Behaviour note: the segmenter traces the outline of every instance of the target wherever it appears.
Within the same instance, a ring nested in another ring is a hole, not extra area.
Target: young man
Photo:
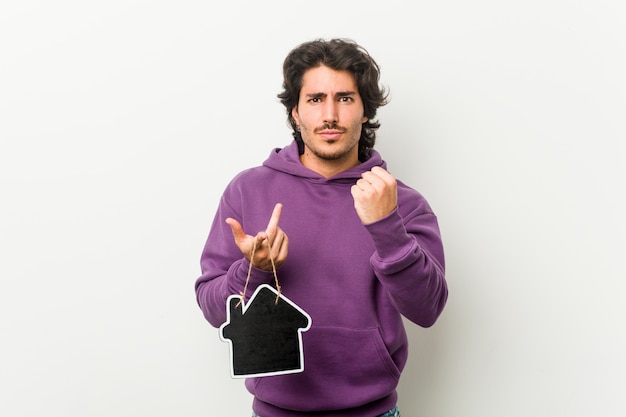
[[[444,273],[444,254],[436,217],[422,195],[391,176],[378,152],[373,149],[378,124],[374,119],[378,108],[386,103],[386,91],[379,86],[379,67],[364,49],[352,41],[336,39],[330,41],[318,40],[302,44],[289,53],[284,62],[284,91],[278,95],[285,107],[295,140],[285,148],[273,150],[263,165],[242,172],[233,179],[224,192],[201,258],[202,274],[196,282],[197,301],[207,320],[217,328],[227,320],[226,301],[231,294],[240,294],[247,282],[249,295],[261,284],[273,284],[275,266],[283,295],[303,309],[312,319],[311,328],[302,335],[305,364],[302,373],[246,379],[246,387],[254,395],[253,410],[259,417],[330,416],[375,417],[380,416],[398,416],[396,388],[408,354],[408,343],[401,315],[424,328],[433,325],[444,308],[448,293]]]

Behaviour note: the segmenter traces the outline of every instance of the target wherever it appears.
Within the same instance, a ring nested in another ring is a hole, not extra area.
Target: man
[[[254,395],[253,410],[259,417],[308,416],[348,416],[361,417],[398,416],[396,388],[408,354],[408,343],[401,315],[424,327],[433,325],[444,308],[448,293],[444,273],[444,255],[437,220],[426,200],[417,192],[394,178],[386,169],[386,164],[373,148],[379,123],[374,120],[378,108],[386,103],[386,91],[379,86],[379,67],[363,48],[348,39],[307,41],[289,53],[284,62],[284,90],[278,96],[285,107],[295,140],[285,148],[273,150],[263,165],[242,172],[233,179],[223,194],[201,258],[202,274],[196,282],[197,301],[207,320],[216,327],[226,322],[226,300],[231,294],[240,294],[247,283],[248,295],[260,284],[274,284],[273,267],[277,268],[282,293],[310,315],[313,325],[302,335],[305,363],[303,373],[246,379],[246,387]]]

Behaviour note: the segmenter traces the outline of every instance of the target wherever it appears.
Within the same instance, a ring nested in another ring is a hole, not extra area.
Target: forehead
[[[330,94],[337,92],[358,92],[355,79],[351,72],[344,70],[335,70],[323,65],[322,66],[311,68],[304,73],[301,93],[307,94],[320,93]]]

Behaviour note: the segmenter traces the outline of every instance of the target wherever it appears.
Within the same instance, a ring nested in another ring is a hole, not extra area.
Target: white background
[[[626,308],[623,303],[626,286],[626,129],[626,60],[624,10],[621,1],[325,1],[164,1],[112,0],[105,2],[22,0],[0,5],[0,416],[34,416],[249,416],[251,398],[240,380],[229,379],[227,346],[203,319],[192,288],[199,273],[199,258],[221,191],[234,174],[265,159],[272,148],[287,145],[291,138],[277,94],[281,90],[281,62],[292,46],[317,37],[351,37],[366,47],[382,67],[382,83],[391,89],[391,103],[378,112],[382,124],[377,145],[393,174],[423,193],[438,214],[446,249],[450,295],[448,306],[434,328],[422,329],[410,324],[411,356],[400,386],[400,405],[404,417],[626,416]]]

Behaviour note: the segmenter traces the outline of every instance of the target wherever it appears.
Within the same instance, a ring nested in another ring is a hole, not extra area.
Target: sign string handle
[[[256,238],[251,251],[249,266],[245,284],[243,291],[239,293],[242,297],[239,302],[236,306],[236,308],[245,300],[250,277],[253,264],[254,255],[256,251]],[[274,277],[277,294],[275,304],[278,304],[278,301],[281,294],[281,287],[278,281],[277,272],[274,260],[271,254],[272,248],[270,241],[267,238],[269,252],[270,256],[270,260]]]

